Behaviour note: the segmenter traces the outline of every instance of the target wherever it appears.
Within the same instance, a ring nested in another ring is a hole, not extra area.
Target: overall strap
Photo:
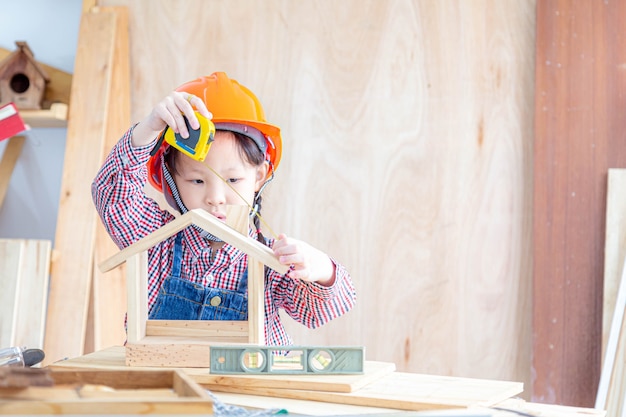
[[[248,268],[246,268],[239,282],[238,286],[237,291],[241,293],[245,293],[247,292],[248,274]]]
[[[174,277],[180,277],[182,264],[182,239],[183,233],[181,230],[176,236],[174,248],[174,256],[172,262],[172,271],[171,275]]]

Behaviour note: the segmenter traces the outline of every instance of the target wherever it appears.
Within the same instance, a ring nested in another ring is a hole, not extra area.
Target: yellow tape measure
[[[198,129],[192,129],[187,117],[183,116],[189,133],[188,138],[184,138],[179,134],[168,128],[165,132],[164,137],[165,141],[188,156],[194,159],[202,162],[206,158],[215,135],[215,126],[212,121],[206,118],[196,111],[195,113],[200,125]]]

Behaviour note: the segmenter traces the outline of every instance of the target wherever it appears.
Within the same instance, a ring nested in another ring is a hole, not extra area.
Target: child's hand
[[[204,116],[210,119],[212,116],[206,107],[205,103],[198,97],[188,93],[174,91],[159,102],[145,119],[136,126],[133,132],[132,143],[134,147],[145,146],[151,143],[159,132],[163,130],[167,125],[177,133],[180,133],[183,138],[189,137],[189,133],[184,121],[183,115],[187,117],[192,128],[196,130],[199,126],[199,122],[194,112],[194,108]]]
[[[324,253],[304,242],[292,238],[288,238],[285,234],[280,234],[274,243],[272,248],[280,263],[292,266],[287,275],[292,278],[296,278],[307,281],[315,281],[322,285],[329,286],[334,283],[335,275],[335,269],[334,265],[328,256]]]

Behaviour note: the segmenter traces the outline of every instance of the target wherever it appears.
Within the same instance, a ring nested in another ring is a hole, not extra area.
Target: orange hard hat
[[[207,108],[213,115],[212,121],[215,125],[216,130],[226,130],[238,132],[250,137],[265,154],[265,158],[270,164],[270,169],[268,177],[278,168],[282,153],[282,141],[280,127],[267,123],[263,109],[259,100],[249,89],[230,78],[223,72],[216,72],[208,76],[203,76],[178,87],[176,91],[192,94],[203,100]],[[163,191],[163,185],[161,169],[161,157],[168,145],[164,140],[160,149],[151,156],[148,162],[148,180],[156,188]]]

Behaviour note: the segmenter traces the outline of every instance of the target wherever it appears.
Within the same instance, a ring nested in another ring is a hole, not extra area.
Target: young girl
[[[145,119],[129,129],[112,150],[92,184],[93,200],[105,227],[118,247],[124,248],[173,220],[174,216],[145,194],[144,187],[147,181],[160,192],[173,209],[181,213],[200,208],[224,221],[226,205],[249,205],[256,226],[248,234],[271,247],[281,263],[291,267],[284,276],[269,268],[265,268],[265,338],[267,346],[292,344],[279,317],[279,309],[283,309],[292,318],[311,328],[318,327],[350,310],[355,302],[355,292],[350,276],[344,267],[319,250],[301,241],[279,234],[275,240],[262,237],[256,213],[260,212],[262,188],[272,179],[280,161],[282,142],[279,128],[267,123],[260,103],[252,92],[223,73],[215,73],[182,85],[158,103]],[[196,319],[247,320],[247,255],[194,225],[152,247],[148,253],[148,298],[150,319],[187,320]],[[214,122],[217,131],[204,162],[190,158],[164,141],[160,145],[157,139],[166,127],[186,138],[190,136],[183,115],[193,130],[198,129],[199,123],[195,111]]]

